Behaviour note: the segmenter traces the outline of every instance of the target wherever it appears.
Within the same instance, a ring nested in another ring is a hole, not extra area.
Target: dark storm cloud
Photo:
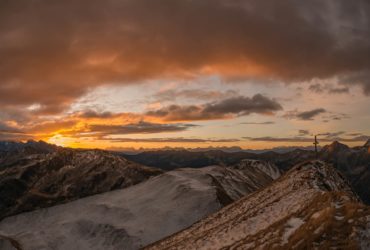
[[[255,94],[252,98],[240,96],[227,99],[223,100],[219,102],[211,103],[205,105],[203,112],[207,113],[216,114],[230,114],[247,115],[251,113],[269,114],[277,111],[282,110],[282,106],[276,101],[260,94]]]
[[[77,98],[93,87],[108,83],[125,83],[157,78],[188,78],[203,74],[217,74],[225,78],[254,77],[292,81],[343,75],[343,82],[348,85],[357,84],[363,86],[366,93],[370,94],[370,87],[367,75],[370,65],[369,23],[370,3],[365,0],[350,1],[344,0],[313,1],[237,0],[233,1],[213,0],[192,1],[180,0],[75,0],[53,1],[25,0],[2,0],[0,6],[0,105],[5,106],[40,104],[42,114],[59,113]]]
[[[216,115],[212,115],[203,113],[203,108],[200,106],[191,105],[189,106],[171,105],[159,109],[157,110],[147,112],[146,115],[150,117],[158,117],[164,120],[169,121],[181,121],[202,120],[221,119],[225,116],[223,115],[218,114]]]
[[[277,111],[282,110],[282,106],[276,101],[260,94],[257,94],[250,98],[250,97],[239,96],[226,99],[216,102],[207,103],[199,106],[192,105],[188,106],[172,105],[154,111],[150,111],[145,114],[148,116],[159,117],[165,120],[170,121],[202,120],[207,120],[231,118],[231,117],[248,115],[252,113],[267,114],[272,114]]]
[[[88,132],[97,134],[98,135],[107,135],[130,134],[147,134],[156,133],[173,132],[177,132],[184,131],[188,129],[197,126],[192,124],[161,124],[145,122],[139,122],[139,123],[123,125],[88,125]]]
[[[305,120],[311,120],[318,115],[326,112],[326,110],[322,108],[317,108],[319,109],[316,109],[308,111],[297,113],[296,116],[298,119]]]
[[[319,108],[311,110],[301,112],[297,111],[288,111],[284,116],[285,118],[290,119],[295,119],[308,121],[309,120],[313,120],[313,118],[319,115],[328,112],[324,109],[322,108]]]

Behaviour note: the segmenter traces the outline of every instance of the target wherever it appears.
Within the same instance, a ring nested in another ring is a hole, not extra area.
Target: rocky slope
[[[272,182],[277,176],[278,170],[271,165],[266,166],[261,162],[255,162],[250,164],[246,163],[242,166],[228,167],[214,166],[197,169],[180,169],[167,172],[134,186],[80,199],[75,201],[6,218],[0,222],[0,234],[14,239],[26,250],[54,249],[126,249],[137,249],[183,229],[191,225],[195,222],[216,211],[245,195],[263,187]]]
[[[35,151],[33,150],[24,152],[23,149],[17,153],[17,160],[7,161],[6,167],[0,168],[0,219],[10,215],[16,214],[21,212],[33,210],[37,208],[55,205],[87,196],[130,186],[138,183],[151,177],[163,173],[160,170],[143,166],[107,152],[98,150],[81,150],[57,148],[51,153]]]
[[[370,146],[370,139],[368,139],[366,143],[365,142],[364,147],[368,148],[369,150]]]
[[[352,191],[346,180],[333,168],[320,161],[313,161],[304,163],[295,167],[282,177],[263,189],[241,199],[186,229],[174,235],[147,247],[146,250],[163,249],[370,249],[370,209],[359,202],[358,198]]]
[[[319,156],[323,161],[330,163],[345,176],[349,180],[351,185],[356,192],[360,197],[366,204],[370,204],[370,155],[369,146],[367,146],[368,141],[364,146],[360,147],[350,148],[347,146],[338,142],[334,142],[331,144],[326,146],[320,151]]]
[[[281,176],[281,172],[275,165],[270,162],[267,162],[258,160],[244,159],[239,163],[235,165],[234,164],[234,168],[241,169],[245,169],[249,168],[251,169],[256,168],[268,175],[275,180]]]
[[[0,141],[0,170],[13,166],[21,164],[24,162],[24,158],[26,158],[31,155],[39,154],[43,155],[57,151],[60,147],[40,141],[35,141],[31,140],[24,143],[20,142],[4,141]]]
[[[0,235],[0,249],[3,250],[22,250],[22,249],[19,243],[13,239],[9,238],[10,237],[5,237]]]

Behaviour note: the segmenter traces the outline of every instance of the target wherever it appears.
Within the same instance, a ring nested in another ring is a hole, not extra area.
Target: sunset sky
[[[42,140],[59,145],[72,147],[116,149],[178,147],[224,147],[237,146],[247,149],[257,149],[296,145],[301,146],[312,145],[312,136],[316,134],[323,145],[338,140],[351,146],[362,145],[370,136],[370,2],[366,0],[349,1],[345,0],[290,0],[284,1],[264,0],[16,0],[0,0],[0,140]]]

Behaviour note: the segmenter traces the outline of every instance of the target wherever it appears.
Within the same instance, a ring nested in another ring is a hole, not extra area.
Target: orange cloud
[[[368,73],[370,48],[368,26],[370,7],[366,0],[352,1],[331,1],[319,2],[287,1],[283,3],[274,1],[239,1],[227,2],[220,0],[191,1],[175,0],[150,1],[146,0],[98,1],[67,0],[59,3],[48,1],[5,1],[0,4],[1,27],[0,32],[0,106],[25,106],[39,103],[41,108],[37,111],[41,114],[56,114],[66,109],[72,102],[92,88],[109,83],[126,84],[151,79],[176,78],[193,78],[207,73],[227,78],[248,78],[253,77],[282,80],[287,82],[344,75],[343,82],[363,85],[365,90],[369,90]],[[346,22],[348,29],[336,24]],[[342,12],[350,7],[352,11]]]

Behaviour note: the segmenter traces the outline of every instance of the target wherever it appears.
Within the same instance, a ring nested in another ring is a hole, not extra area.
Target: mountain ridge
[[[57,148],[54,152],[50,153],[32,154],[24,154],[16,161],[9,161],[7,167],[0,169],[0,200],[2,200],[0,207],[0,219],[14,214],[63,203],[83,197],[109,191],[120,188],[124,188],[138,183],[152,176],[162,173],[159,169],[143,166],[139,164],[128,161],[128,160],[101,150],[79,150],[64,148]]]
[[[253,249],[257,248],[268,249],[313,248],[328,248],[332,247],[343,249],[363,248],[370,247],[370,208],[361,204],[346,180],[333,168],[322,162],[317,161],[303,163],[290,170],[283,176],[268,186],[239,200],[189,227],[182,231],[150,245],[143,249],[149,250],[162,249],[211,249]]]
[[[0,235],[4,235],[18,241],[29,250],[51,249],[103,249],[108,250],[123,249],[127,250],[139,248],[185,228],[202,218],[237,200],[245,195],[255,191],[272,182],[274,178],[259,169],[257,164],[241,167],[211,166],[199,169],[188,168],[175,170],[163,173],[133,186],[87,197],[63,204],[37,210],[5,218],[0,223]],[[75,213],[75,211],[83,211],[83,213]]]

